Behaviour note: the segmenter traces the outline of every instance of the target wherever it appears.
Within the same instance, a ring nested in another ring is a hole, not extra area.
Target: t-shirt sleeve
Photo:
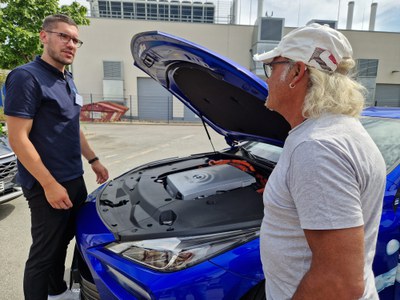
[[[35,115],[40,104],[40,90],[38,82],[35,79],[28,71],[21,69],[15,69],[7,76],[6,83],[6,91],[4,107],[4,111],[6,115],[24,118],[32,119]]]
[[[336,146],[329,143],[324,143],[320,141],[307,141],[300,144],[292,154],[288,175],[287,182],[298,212],[301,226],[303,229],[316,230],[323,230],[349,228],[360,226],[364,224],[363,220],[360,196],[360,190],[356,175],[349,156],[343,151]]]

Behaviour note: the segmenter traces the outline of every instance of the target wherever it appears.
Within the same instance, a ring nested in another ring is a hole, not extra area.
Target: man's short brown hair
[[[78,27],[74,20],[68,16],[67,15],[59,14],[54,14],[56,15],[51,15],[46,17],[43,22],[42,29],[43,30],[51,30],[55,27],[57,23],[61,22],[66,23],[73,26]]]

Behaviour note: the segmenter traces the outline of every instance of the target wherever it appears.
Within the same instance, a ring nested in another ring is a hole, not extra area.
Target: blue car
[[[228,147],[224,150],[153,162],[135,168],[108,182],[90,194],[78,217],[76,238],[77,244],[72,271],[74,281],[79,282],[82,299],[158,299],[162,300],[235,299],[265,299],[264,278],[259,255],[259,229],[263,216],[262,196],[265,184],[278,159],[290,126],[280,115],[265,108],[264,102],[268,92],[266,83],[241,66],[200,46],[167,34],[153,31],[136,34],[131,41],[131,51],[136,65],[172,93],[201,118],[203,122],[225,137]],[[399,195],[400,179],[400,108],[367,108],[361,121],[381,150],[387,165],[387,183],[383,206],[383,212],[374,267],[377,286],[381,299],[400,299],[398,267],[400,243]]]

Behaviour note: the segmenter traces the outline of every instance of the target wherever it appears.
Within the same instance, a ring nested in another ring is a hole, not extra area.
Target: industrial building
[[[133,65],[133,60],[130,51],[130,41],[136,33],[156,30],[178,36],[207,48],[238,63],[263,78],[262,64],[253,62],[252,54],[267,51],[275,47],[283,36],[295,28],[285,26],[284,18],[264,17],[261,0],[260,0],[258,18],[254,25],[240,25],[235,23],[236,9],[236,0],[225,1],[230,5],[221,7],[220,2],[213,1],[143,0],[105,1],[90,0],[90,26],[80,26],[80,39],[85,43],[78,51],[72,69],[79,92],[84,98],[84,104],[102,101],[112,101],[130,107],[125,117],[142,120],[173,120],[196,121],[197,117],[157,83]],[[369,30],[352,30],[351,26],[354,1],[349,1],[348,6],[347,29],[339,29],[349,40],[352,45],[357,66],[356,78],[366,86],[369,92],[367,98],[367,105],[390,106],[400,106],[400,33],[374,31],[374,26],[377,4],[372,3]],[[310,22],[324,23],[334,27],[338,26],[336,20],[310,20]]]

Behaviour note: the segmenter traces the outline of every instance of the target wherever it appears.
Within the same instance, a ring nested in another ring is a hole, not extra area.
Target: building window
[[[114,18],[121,18],[121,2],[113,1],[111,3],[111,17]]]
[[[122,68],[122,62],[118,61],[103,61],[103,65],[104,77],[105,80],[121,80],[123,79]]]
[[[181,21],[184,22],[191,22],[192,20],[192,5],[190,1],[182,1],[181,14]]]
[[[159,4],[158,9],[158,19],[164,21],[168,21],[168,18],[169,6],[165,4]]]
[[[99,6],[99,13],[100,17],[110,17],[110,5],[109,1],[100,1],[98,2]]]
[[[139,19],[146,19],[146,4],[144,3],[136,3],[136,18]]]
[[[157,2],[154,0],[147,0],[155,3],[147,3],[147,19],[150,20],[157,20],[158,18],[157,6],[158,6]]]
[[[179,1],[171,0],[170,9],[170,20],[173,21],[180,21],[180,10],[181,8],[179,4]]]
[[[125,2],[123,2],[123,12],[124,18],[130,19],[134,19],[134,7],[133,3]]]
[[[131,19],[152,20],[175,21],[185,22],[214,23],[215,19],[215,7],[213,3],[208,1],[204,2],[200,1],[176,0],[137,0],[127,1],[109,0],[107,1],[98,1],[99,16],[106,18],[122,18]]]
[[[258,29],[259,31],[259,40],[266,41],[279,41],[282,39],[284,26],[284,19],[282,18],[274,18],[264,17],[262,18],[261,19],[261,23]]]
[[[377,75],[378,64],[378,60],[376,59],[358,59],[357,62],[357,73],[358,77],[376,77]]]
[[[203,7],[201,2],[196,1],[194,2],[193,3],[193,22],[202,22],[203,18]]]
[[[207,23],[213,23],[214,21],[214,17],[215,9],[212,3],[208,2],[205,2],[204,13],[204,22]]]

